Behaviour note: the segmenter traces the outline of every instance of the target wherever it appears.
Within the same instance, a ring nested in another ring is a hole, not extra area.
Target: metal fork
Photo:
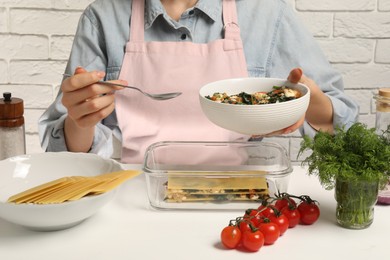
[[[109,82],[105,81],[98,81],[97,83],[106,85],[111,86],[119,86],[136,90],[140,92],[146,96],[155,100],[166,100],[174,98],[182,94],[181,92],[163,93],[157,94],[153,94],[145,92],[140,89],[136,87],[125,85],[114,83]],[[70,77],[74,75],[67,74],[63,74],[64,77]]]

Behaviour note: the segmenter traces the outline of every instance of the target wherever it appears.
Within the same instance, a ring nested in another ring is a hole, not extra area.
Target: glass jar
[[[378,182],[371,182],[359,180],[350,180],[336,179],[335,192],[335,198],[337,203],[336,214],[337,222],[343,227],[351,229],[363,229],[369,227],[372,223],[374,219],[374,207],[377,201],[378,193]]]
[[[24,118],[23,116],[24,110],[23,100],[19,98],[13,98],[11,92],[5,92],[2,99],[0,99],[0,160],[2,160],[14,156],[24,154],[26,153],[25,137]]]
[[[390,88],[380,88],[378,93],[373,96],[376,101],[376,122],[375,124],[376,132],[381,135],[390,127]],[[379,191],[378,198],[378,204],[390,205],[390,178],[389,183],[384,189]],[[390,139],[390,134],[386,137]]]

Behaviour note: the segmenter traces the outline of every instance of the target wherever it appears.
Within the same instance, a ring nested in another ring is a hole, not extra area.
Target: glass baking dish
[[[146,178],[148,195],[151,206],[158,209],[245,209],[259,206],[262,199],[280,192],[286,192],[292,168],[291,163],[284,148],[278,144],[267,142],[185,142],[170,141],[154,143],[147,149],[144,160],[143,168]]]

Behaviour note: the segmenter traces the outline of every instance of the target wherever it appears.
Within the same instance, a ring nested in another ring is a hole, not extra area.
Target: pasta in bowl
[[[208,83],[200,89],[199,96],[201,107],[204,113],[211,122],[223,128],[239,133],[249,135],[264,135],[287,127],[297,122],[305,113],[308,107],[310,98],[310,89],[306,86],[300,83],[294,84],[284,79],[270,78],[235,78]]]
[[[20,225],[33,230],[46,231],[60,230],[72,227],[80,223],[94,214],[110,201],[112,200],[115,194],[115,190],[110,191],[99,195],[88,196],[74,201],[69,201],[61,203],[43,204],[24,203],[20,204],[8,202],[9,198],[18,193],[47,182],[55,180],[59,178],[71,176],[97,176],[102,174],[122,170],[121,165],[114,160],[104,159],[94,154],[60,152],[58,153],[42,153],[16,156],[0,161],[0,167],[3,171],[0,175],[0,217],[12,223]]]

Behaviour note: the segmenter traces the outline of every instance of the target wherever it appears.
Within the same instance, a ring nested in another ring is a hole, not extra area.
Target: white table
[[[289,192],[298,195],[306,194],[320,202],[321,215],[319,220],[312,226],[299,225],[289,230],[272,246],[265,246],[255,253],[224,249],[220,243],[219,236],[222,229],[230,221],[243,213],[238,211],[161,211],[150,208],[147,197],[144,176],[139,176],[121,186],[114,201],[108,204],[95,215],[79,225],[69,229],[55,232],[34,232],[0,219],[0,260],[44,260],[48,259],[52,260],[77,260],[168,259],[235,259],[311,259],[355,259],[390,259],[389,247],[390,223],[390,206],[376,206],[374,223],[366,230],[352,230],[341,228],[335,221],[335,203],[333,191],[326,191],[320,185],[317,178],[308,176],[305,169],[295,165],[290,181]]]

